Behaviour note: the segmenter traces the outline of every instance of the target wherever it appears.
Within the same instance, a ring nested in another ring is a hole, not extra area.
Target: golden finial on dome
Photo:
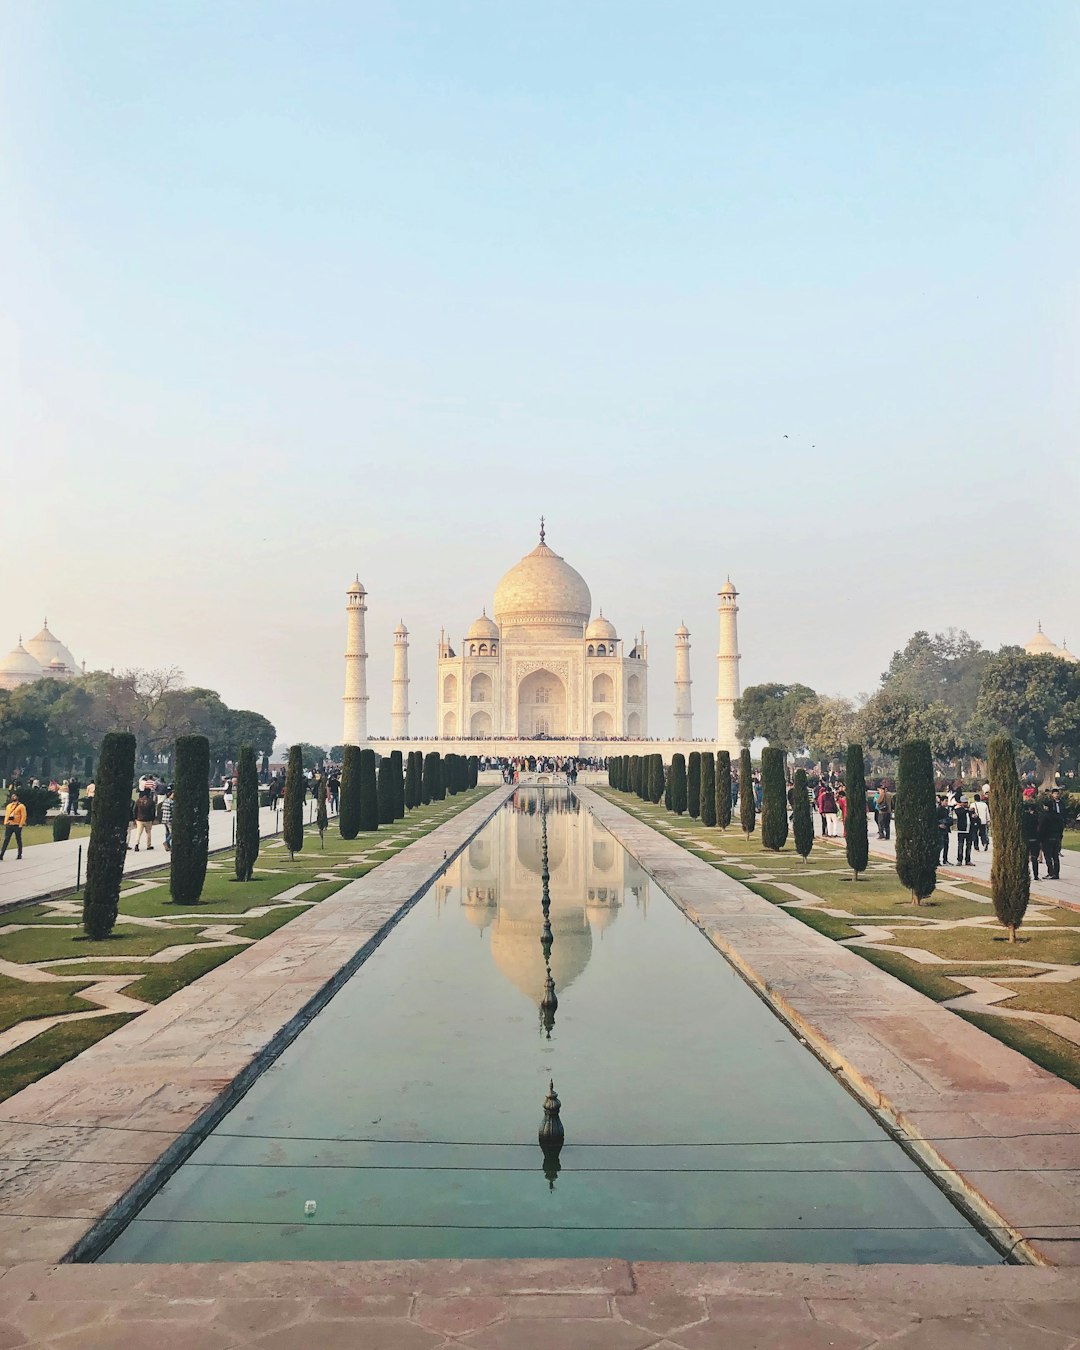
[[[546,542],[545,533],[545,519],[543,514],[540,519],[540,542],[542,545]]]

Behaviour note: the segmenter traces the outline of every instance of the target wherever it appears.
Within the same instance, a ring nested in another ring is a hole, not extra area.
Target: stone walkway
[[[1024,1246],[1034,1260],[1080,1267],[1080,1092],[972,1025],[803,924],[652,828],[588,789],[580,791],[583,802],[733,964],[798,1031],[826,1063],[843,1074],[857,1094],[905,1136],[917,1154],[954,1175],[958,1191],[983,1209],[985,1220]]]

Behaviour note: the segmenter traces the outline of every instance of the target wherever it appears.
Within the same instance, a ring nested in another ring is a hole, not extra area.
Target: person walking
[[[1052,802],[1048,801],[1041,810],[1039,824],[1039,838],[1046,867],[1047,879],[1060,879],[1060,858],[1065,821],[1063,813],[1055,810]]]
[[[956,860],[957,865],[974,866],[971,860],[972,837],[974,828],[974,815],[965,797],[961,795],[958,799],[953,812],[956,826],[957,849]]]
[[[990,813],[988,804],[982,793],[975,793],[972,811],[975,817],[975,830],[974,847],[989,850],[989,833]]]
[[[72,777],[69,781],[68,786],[66,806],[66,813],[70,815],[78,815],[79,796],[81,789],[81,784],[78,779]]]
[[[1021,826],[1023,839],[1028,849],[1033,879],[1038,881],[1041,844],[1039,837],[1040,813],[1034,798],[1027,798],[1023,803],[1021,815]]]
[[[156,817],[156,807],[152,790],[145,787],[139,794],[135,802],[133,819],[135,824],[135,840],[134,851],[140,851],[140,842],[145,834],[147,851],[153,851],[152,832]]]
[[[20,800],[16,790],[12,789],[3,816],[4,833],[3,842],[0,848],[0,862],[4,858],[11,839],[14,837],[17,845],[17,860],[23,860],[23,844],[22,831],[27,819],[26,807]]]
[[[952,812],[948,804],[947,795],[943,793],[938,795],[937,818],[937,827],[939,832],[940,852],[940,862],[944,865],[948,865],[949,837],[952,826]]]
[[[891,795],[883,785],[879,792],[877,806],[878,838],[888,841],[891,837],[891,826],[893,811],[893,804]]]
[[[833,836],[835,832],[835,825],[837,810],[836,800],[832,791],[826,784],[822,784],[819,789],[817,800],[817,807],[821,821],[821,832],[823,837]]]
[[[168,787],[166,796],[160,805],[160,819],[164,829],[164,847],[165,851],[171,851],[172,834],[171,825],[174,810],[173,789]]]

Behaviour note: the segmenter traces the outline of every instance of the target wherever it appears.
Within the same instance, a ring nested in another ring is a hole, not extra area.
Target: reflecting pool
[[[523,788],[488,824],[378,950],[261,1078],[100,1259],[111,1261],[158,1261],[613,1256],[633,1259],[992,1263],[1001,1259],[938,1188],[773,1014],[616,841],[565,789],[537,791]],[[566,1143],[556,1165],[545,1164],[536,1139],[550,1079],[561,1097]],[[545,823],[550,873],[550,935],[545,935],[541,877]],[[541,1012],[549,964],[558,1010]]]

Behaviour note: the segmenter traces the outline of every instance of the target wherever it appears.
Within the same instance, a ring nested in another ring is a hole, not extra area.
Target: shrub
[[[813,848],[814,836],[813,819],[805,770],[800,768],[795,771],[793,785],[792,818],[791,822],[794,846],[799,856],[806,860]]]
[[[260,846],[259,823],[259,797],[255,749],[249,746],[242,746],[239,752],[237,768],[236,814],[235,874],[238,881],[245,882],[251,881]]]
[[[109,937],[117,916],[131,810],[136,745],[134,736],[128,733],[112,732],[104,737],[99,753],[91,831],[87,855],[86,883],[83,900],[83,928],[88,937],[97,940]]]
[[[303,747],[301,743],[290,747],[286,776],[282,816],[282,835],[291,857],[303,849],[304,837],[303,809],[306,796],[306,783],[303,771]]]
[[[52,823],[52,836],[53,840],[58,842],[67,840],[70,836],[71,826],[72,820],[71,816],[65,813],[61,813],[53,818]]]
[[[768,746],[762,751],[762,792],[761,837],[762,847],[770,851],[778,851],[783,848],[788,836],[788,826],[784,753],[780,747]]]
[[[863,750],[861,744],[853,743],[848,746],[846,760],[845,783],[847,806],[845,826],[846,850],[847,861],[853,872],[853,879],[857,881],[860,873],[866,870],[869,856],[867,814],[867,791]]]
[[[688,760],[687,775],[687,813],[692,818],[698,818],[700,814],[701,784],[701,753],[696,751],[690,753]]]
[[[377,831],[379,826],[379,807],[377,783],[377,758],[373,749],[364,749],[360,753],[359,784],[359,830],[363,832]]]
[[[911,893],[914,906],[934,892],[936,885],[936,870],[941,847],[937,825],[935,784],[931,749],[928,741],[909,741],[902,746],[899,761],[894,813],[896,825],[896,871],[900,881]]]
[[[671,810],[677,815],[683,814],[687,807],[687,781],[685,757],[680,753],[675,753],[672,757],[670,774],[671,782]]]
[[[717,755],[716,782],[716,822],[723,831],[731,822],[732,810],[731,756],[728,751],[719,751]]]
[[[205,736],[189,735],[176,738],[174,761],[175,765],[172,828],[172,848],[170,858],[170,892],[172,900],[179,904],[195,904],[200,898],[206,875],[209,838],[209,793],[208,782],[210,770],[209,742]]]
[[[756,822],[756,808],[752,772],[752,764],[750,752],[747,748],[742,750],[740,760],[738,798],[740,825],[748,839],[754,830]]]
[[[355,745],[344,746],[339,803],[339,830],[341,837],[347,840],[355,839],[361,827],[361,750]]]
[[[1022,798],[1012,740],[1004,736],[991,739],[988,748],[990,795],[993,813],[993,849],[991,865],[991,890],[995,912],[1000,923],[1009,930],[1009,942],[1015,942],[1017,929],[1021,926],[1029,900],[1030,882],[1028,850],[1024,840],[1021,820]]]
[[[700,813],[703,826],[714,827],[717,821],[716,802],[715,759],[713,752],[702,752],[701,757]]]
[[[227,809],[223,793],[218,792],[211,795],[209,805],[211,810],[218,811],[224,811]]]

